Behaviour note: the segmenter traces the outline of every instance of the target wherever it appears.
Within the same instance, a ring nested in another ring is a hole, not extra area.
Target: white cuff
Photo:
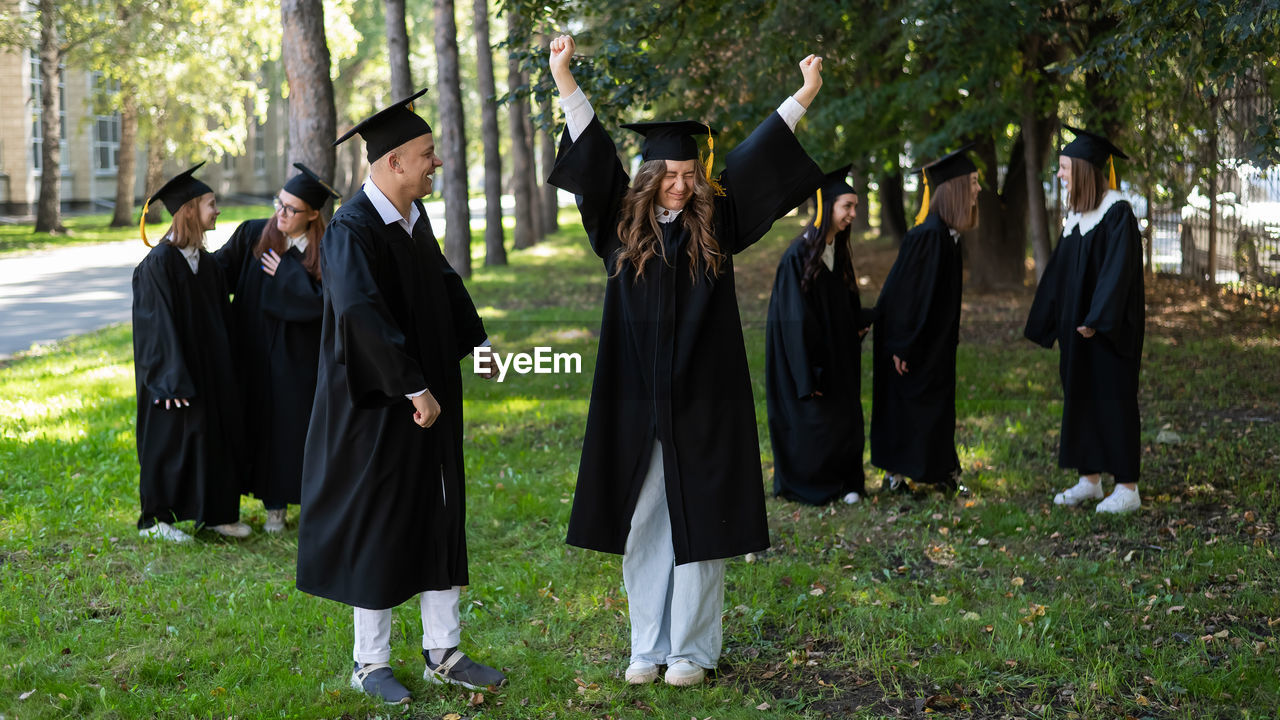
[[[595,116],[594,111],[580,86],[568,98],[561,98],[561,105],[565,115],[567,129],[572,141],[576,141]]]
[[[793,133],[799,120],[803,117],[806,112],[806,108],[799,103],[793,96],[789,96],[779,107],[777,111]]]
[[[405,395],[406,398],[411,400],[424,394],[427,392],[427,387],[417,392]]]

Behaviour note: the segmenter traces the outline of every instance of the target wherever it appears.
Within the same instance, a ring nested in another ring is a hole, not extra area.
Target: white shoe
[[[705,669],[687,660],[681,659],[668,666],[664,679],[668,685],[677,686],[690,686],[700,684],[705,679],[706,673]]]
[[[168,523],[162,522],[157,522],[156,524],[148,528],[143,529],[138,532],[140,536],[146,538],[156,538],[179,543],[188,542],[192,540],[191,536],[179,529]]]
[[[247,537],[252,533],[252,529],[247,524],[240,522],[224,524],[209,527],[209,529],[223,536],[237,538],[243,538]]]
[[[625,679],[629,684],[638,685],[644,685],[649,684],[656,680],[659,674],[657,665],[643,661],[633,661],[627,668],[625,674]]]
[[[1096,483],[1091,482],[1082,476],[1076,485],[1055,495],[1053,501],[1055,505],[1074,506],[1087,499],[1100,500],[1104,497],[1100,482]]]
[[[1118,514],[1128,513],[1140,509],[1141,503],[1139,492],[1135,490],[1130,490],[1122,485],[1117,485],[1111,494],[1096,506],[1096,512]]]
[[[843,502],[850,505],[858,503],[861,499],[860,493],[852,491],[843,496]]]
[[[268,510],[267,515],[267,519],[263,526],[263,530],[268,533],[281,533],[285,528],[286,508]]]

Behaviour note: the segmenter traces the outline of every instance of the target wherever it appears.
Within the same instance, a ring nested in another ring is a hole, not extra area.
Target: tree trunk
[[[850,181],[859,198],[856,215],[851,225],[851,229],[854,234],[868,232],[871,228],[867,187],[867,175],[863,168],[855,166],[852,172]]]
[[[900,171],[880,176],[879,185],[880,215],[880,238],[891,239],[896,245],[901,242],[908,228],[904,205],[903,177]]]
[[[406,22],[405,0],[384,0],[385,24],[388,48],[388,58],[390,67],[392,100],[400,100],[413,94],[414,90],[410,72],[409,55],[409,46]]]
[[[511,134],[512,188],[515,201],[515,223],[513,249],[525,249],[535,244],[537,237],[534,212],[535,198],[532,184],[533,174],[533,155],[529,137],[526,133],[526,119],[529,113],[527,97],[513,96],[508,103],[509,119],[509,130]],[[508,59],[508,91],[514,93],[525,83],[518,59],[512,54]]]
[[[60,217],[60,183],[61,179],[60,156],[61,129],[60,122],[60,99],[58,90],[60,53],[58,48],[57,17],[54,0],[39,0],[40,16],[39,69],[41,80],[41,128],[42,134],[41,175],[35,231],[60,234],[65,232]]]
[[[464,117],[461,89],[454,0],[434,0],[434,41],[438,71],[438,102],[440,122],[437,149],[443,163],[442,172],[446,228],[445,257],[456,272],[465,279],[471,275],[470,241],[471,237]]]
[[[1155,213],[1154,209],[1155,199],[1153,184],[1148,180],[1145,190],[1146,214],[1147,225],[1144,234],[1144,242],[1146,249],[1146,274],[1150,277],[1155,277],[1154,252]]]
[[[147,198],[159,189],[164,181],[164,141],[161,127],[158,123],[153,125],[148,145],[146,181],[144,193]],[[149,207],[146,217],[147,224],[158,223],[162,220],[164,210],[163,203],[157,202]]]
[[[534,232],[533,242],[537,243],[543,238],[545,225],[543,205],[537,167],[538,147],[538,135],[532,121],[531,105],[532,97],[526,99],[525,105],[528,110],[523,117],[529,153],[528,164],[532,217]],[[532,84],[526,72],[523,76],[527,84]]]
[[[1044,170],[1042,148],[1045,144],[1041,134],[1040,119],[1036,100],[1037,90],[1035,83],[1028,79],[1023,86],[1023,103],[1021,131],[1026,151],[1024,164],[1027,199],[1028,226],[1032,247],[1035,266],[1035,280],[1038,285],[1049,259],[1052,250],[1046,213],[1046,198],[1042,181]]]
[[[488,0],[474,0],[474,29],[477,47],[477,71],[481,108],[485,174],[484,183],[486,212],[485,231],[485,266],[506,266],[507,262],[501,203],[502,189],[500,140],[494,71],[489,29]]]
[[[121,92],[121,134],[117,157],[117,169],[114,213],[109,226],[114,228],[131,226],[133,222],[132,210],[135,196],[136,174],[136,153],[138,122],[138,106],[134,86],[129,83],[122,83]]]
[[[988,170],[987,182],[979,196],[979,226],[974,232],[966,233],[967,265],[969,272],[969,286],[979,292],[1022,285],[1025,274],[1027,199],[1026,185],[1024,177],[1025,149],[1023,139],[1020,134],[1014,142],[1002,193],[997,184],[998,180],[994,171],[997,166],[995,143],[991,137],[979,141],[974,153],[981,157]]]
[[[541,102],[543,116],[549,124],[548,128],[540,129],[539,133],[541,162],[538,178],[542,183],[541,193],[542,199],[542,235],[556,233],[559,229],[558,218],[558,188],[545,182],[554,164],[557,150],[556,141],[550,129],[554,114],[551,95],[547,94]]]
[[[1218,191],[1218,162],[1219,158],[1218,145],[1218,97],[1216,92],[1210,90],[1209,104],[1210,108],[1210,118],[1208,138],[1209,172],[1208,198],[1209,202],[1208,233],[1207,282],[1212,285],[1217,283],[1218,257],[1217,217],[1218,213],[1217,199]]]
[[[330,57],[325,35],[322,0],[281,0],[282,31],[282,58],[289,86],[289,156],[286,177],[293,176],[292,162],[303,163],[321,177],[331,182],[335,175],[336,157],[332,141],[336,134],[336,114],[333,85],[330,76]]]

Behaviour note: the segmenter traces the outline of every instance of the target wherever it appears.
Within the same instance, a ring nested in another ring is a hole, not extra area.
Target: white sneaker
[[[268,510],[267,515],[267,519],[263,526],[263,530],[268,533],[281,533],[285,528],[286,508]]]
[[[1081,476],[1076,485],[1055,495],[1053,501],[1055,505],[1074,506],[1087,499],[1100,500],[1104,497],[1100,482],[1096,484]]]
[[[192,540],[191,536],[170,524],[163,522],[157,522],[156,524],[148,528],[143,529],[138,532],[140,536],[146,538],[156,538],[179,543],[188,542]]]
[[[843,496],[843,502],[850,505],[858,503],[861,499],[860,493],[852,491]]]
[[[243,538],[247,537],[252,533],[252,529],[246,524],[239,521],[234,523],[224,524],[213,526],[209,526],[209,529],[223,536],[237,538]]]
[[[666,684],[674,686],[690,686],[700,684],[705,679],[706,673],[705,669],[687,660],[681,659],[669,665],[664,677]]]
[[[1118,514],[1128,513],[1140,509],[1141,503],[1139,492],[1135,490],[1130,490],[1122,485],[1117,485],[1111,494],[1096,506],[1096,512]]]
[[[658,665],[642,661],[633,661],[627,668],[625,674],[625,679],[629,684],[638,685],[650,684],[658,678]]]

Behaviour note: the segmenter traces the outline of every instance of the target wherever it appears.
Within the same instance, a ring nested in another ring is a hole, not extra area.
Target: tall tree
[[[485,223],[485,266],[506,266],[505,233],[502,222],[502,170],[496,87],[490,37],[488,0],[473,0],[473,25],[476,38],[478,80],[482,121],[482,133],[484,160]]]
[[[393,99],[400,99],[410,96],[414,91],[409,60],[410,51],[406,21],[406,0],[384,0],[388,60],[390,65],[391,92]]]
[[[289,163],[301,162],[325,178],[334,178],[336,159],[332,140],[336,135],[336,115],[333,86],[330,75],[330,55],[325,35],[324,10],[322,0],[281,0],[282,36],[281,54],[289,86]]]
[[[434,0],[434,36],[437,65],[440,121],[437,150],[444,164],[440,172],[443,174],[446,230],[445,256],[456,272],[464,278],[471,275],[470,237],[470,216],[466,153],[465,122],[461,89],[454,0]]]
[[[538,179],[542,182],[541,191],[541,218],[542,222],[541,235],[554,233],[559,230],[558,217],[558,189],[545,181],[554,165],[557,148],[550,121],[554,116],[550,93],[543,93],[539,98],[543,117],[546,122],[540,129],[539,141],[541,166]]]
[[[511,139],[512,172],[511,182],[515,205],[514,249],[523,249],[535,245],[538,236],[534,208],[536,201],[533,184],[533,156],[532,139],[527,133],[526,125],[529,113],[527,94],[522,94],[522,88],[527,85],[519,58],[513,54],[509,56],[508,83],[510,96],[508,100],[508,122]]]

